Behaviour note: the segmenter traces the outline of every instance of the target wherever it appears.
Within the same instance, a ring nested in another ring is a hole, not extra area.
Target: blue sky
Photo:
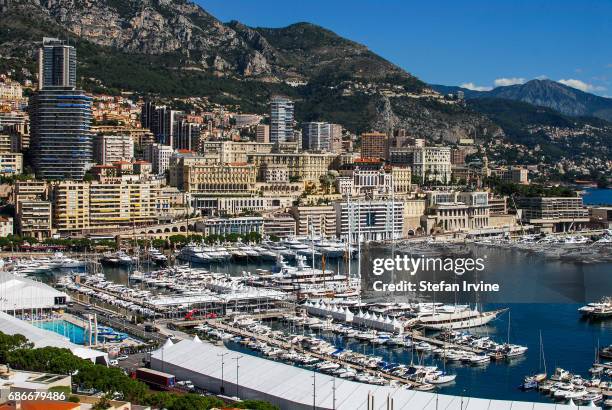
[[[449,85],[462,85],[474,88],[487,88],[545,77],[600,95],[612,96],[612,0],[572,1],[536,0],[532,1],[472,0],[460,1],[361,0],[195,0],[221,21],[238,20],[250,26],[280,27],[305,20],[330,29],[343,36],[364,44],[372,50],[427,82]]]

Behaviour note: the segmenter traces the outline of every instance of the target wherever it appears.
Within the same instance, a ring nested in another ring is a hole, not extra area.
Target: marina
[[[596,343],[607,347],[611,342],[610,324],[604,318],[593,320],[579,312],[582,306],[598,308],[604,294],[597,294],[604,286],[589,288],[583,296],[590,304],[572,302],[575,293],[569,281],[561,293],[534,277],[582,278],[587,283],[606,283],[608,263],[578,264],[560,260],[552,262],[542,255],[521,249],[474,242],[464,244],[446,243],[411,245],[411,252],[431,255],[476,255],[486,251],[494,268],[487,272],[488,280],[504,278],[500,283],[506,287],[530,279],[535,285],[528,290],[533,303],[475,303],[471,300],[457,300],[453,303],[408,301],[368,302],[359,299],[359,265],[356,259],[313,256],[313,243],[303,239],[304,251],[300,253],[300,245],[248,245],[259,255],[242,256],[229,244],[211,246],[197,245],[189,252],[216,256],[216,260],[200,264],[178,258],[181,250],[167,254],[164,263],[149,263],[151,250],[133,253],[141,258],[128,264],[104,263],[94,268],[52,269],[24,273],[16,260],[5,261],[5,268],[22,275],[45,278],[80,304],[118,313],[130,321],[139,318],[222,342],[230,349],[360,383],[389,386],[498,399],[555,402],[554,398],[535,389],[523,391],[519,388],[525,377],[538,368],[539,332],[543,335],[547,360],[551,369],[559,367],[583,376],[585,383],[594,383],[588,371],[592,366]],[[553,295],[564,303],[534,303],[537,294],[542,302]],[[604,391],[607,385],[591,385],[586,388]],[[594,246],[592,241],[569,246],[584,247]],[[274,258],[265,255],[264,248],[275,254]],[[29,265],[38,263],[36,257],[30,257]],[[249,248],[237,246],[245,255]],[[600,383],[607,383],[605,370]]]

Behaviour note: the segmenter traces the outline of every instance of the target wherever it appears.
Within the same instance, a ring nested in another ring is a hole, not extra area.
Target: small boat
[[[544,371],[535,374],[530,376],[526,376],[523,383],[521,387],[524,390],[529,390],[534,389],[539,387],[539,384],[546,380],[547,375],[546,364],[543,347],[542,335],[540,331],[540,370],[542,367],[542,363]]]
[[[436,375],[429,377],[425,377],[425,381],[428,383],[436,385],[440,384],[444,384],[453,382],[456,378],[456,374],[436,374]]]
[[[472,355],[469,360],[470,364],[474,365],[478,365],[485,364],[489,363],[491,359],[490,356],[486,355]]]
[[[430,391],[435,389],[435,385],[427,383],[414,387],[414,390],[421,391]]]

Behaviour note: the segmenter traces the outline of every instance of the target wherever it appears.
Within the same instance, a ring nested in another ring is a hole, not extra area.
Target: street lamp
[[[244,357],[241,355],[233,358],[236,360],[236,396],[238,399],[239,395],[239,360]]]
[[[312,375],[313,381],[312,385],[313,387],[313,410],[316,410],[316,371],[313,370],[313,377]]]
[[[224,394],[224,356],[230,353],[228,352],[225,353],[217,354],[218,357],[221,357],[221,386],[220,390],[221,394]]]

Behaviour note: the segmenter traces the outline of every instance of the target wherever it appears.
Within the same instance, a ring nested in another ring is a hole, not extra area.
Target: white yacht
[[[148,253],[151,259],[151,261],[157,264],[163,264],[167,262],[167,257],[159,250],[155,248],[151,247],[148,249]]]
[[[589,318],[598,319],[609,317],[612,317],[612,297],[605,297],[599,302],[593,302],[586,305],[578,309],[579,313],[585,317]]]
[[[62,269],[77,268],[81,268],[86,266],[86,262],[74,259],[66,256],[61,252],[56,252],[53,258],[49,262],[49,266],[53,268]]]
[[[431,306],[431,304],[421,304],[417,310],[416,317],[407,322],[407,326],[421,326],[426,329],[435,330],[449,330],[471,328],[485,325],[494,319],[501,313],[507,309],[501,309],[492,311],[482,312],[475,308],[473,309],[466,305],[453,305]]]
[[[209,263],[213,261],[213,258],[204,252],[203,248],[197,245],[190,243],[182,248],[177,256],[177,258],[183,261],[194,263]]]

